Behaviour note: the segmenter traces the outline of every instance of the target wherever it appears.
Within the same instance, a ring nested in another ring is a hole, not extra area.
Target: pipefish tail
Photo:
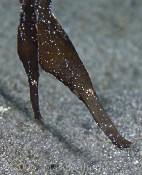
[[[23,0],[23,5],[22,3],[23,10],[20,22],[19,33],[18,38],[20,38],[18,44],[19,56],[23,64],[25,69],[28,76],[30,88],[31,100],[32,105],[35,116],[35,118],[40,119],[41,117],[38,100],[38,79],[39,75],[38,66],[39,64],[43,70],[53,75],[73,92],[87,107],[98,125],[109,139],[119,148],[130,148],[131,142],[122,137],[109,117],[103,107],[100,103],[97,95],[94,89],[88,73],[75,48],[73,44],[66,33],[53,14],[51,9],[52,1],[50,0],[37,0],[33,1],[27,0]],[[24,29],[21,28],[24,26]]]

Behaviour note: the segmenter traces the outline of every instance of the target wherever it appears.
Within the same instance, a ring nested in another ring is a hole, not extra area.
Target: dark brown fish
[[[35,118],[40,119],[41,117],[39,109],[38,100],[38,76],[39,78],[38,63],[42,69],[51,74],[52,74],[65,85],[68,86],[71,91],[78,96],[79,99],[84,102],[87,107],[98,125],[110,140],[116,145],[121,148],[126,148],[130,147],[131,143],[120,135],[118,131],[115,126],[106,113],[99,101],[95,91],[93,87],[88,73],[85,68],[76,51],[71,41],[51,11],[51,0],[38,0],[34,1],[26,0],[22,1],[23,12],[21,13],[21,17],[19,29],[18,41],[18,50],[19,56],[24,66],[29,79],[30,90],[31,94],[31,100]]]
[[[22,62],[28,77],[29,84],[30,88],[30,96],[33,109],[36,120],[41,118],[40,109],[39,111],[38,92],[38,80],[39,76],[38,59],[38,46],[37,39],[36,20],[36,16],[34,8],[34,0],[20,0],[20,2],[22,6],[22,11],[20,14],[20,23],[18,29],[18,53],[19,57]]]

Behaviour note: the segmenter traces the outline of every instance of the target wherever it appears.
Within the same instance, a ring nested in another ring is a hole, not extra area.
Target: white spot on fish
[[[37,86],[37,81],[36,80],[32,80],[31,83],[33,85]]]

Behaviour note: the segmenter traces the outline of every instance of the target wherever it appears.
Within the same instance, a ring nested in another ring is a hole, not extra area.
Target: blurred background
[[[29,98],[29,90],[27,78],[22,65],[17,54],[17,30],[19,19],[20,3],[15,0],[0,0],[0,121],[0,130],[1,148],[0,155],[2,159],[0,171],[4,173],[8,172],[21,174],[25,172],[33,172],[38,174],[44,172],[48,174],[47,165],[60,162],[63,167],[62,170],[55,168],[56,174],[63,174],[71,172],[78,174],[84,171],[79,169],[85,165],[90,168],[85,172],[89,174],[93,172],[96,174],[134,174],[139,175],[141,171],[142,149],[141,145],[142,137],[141,133],[142,129],[142,77],[142,0],[100,0],[54,0],[52,10],[60,23],[68,34],[87,69],[90,75],[93,84],[105,108],[122,133],[135,143],[128,157],[127,151],[121,152],[113,147],[110,147],[110,143],[102,133],[98,130],[85,106],[63,85],[52,76],[40,70],[40,90],[39,88],[41,110],[45,121],[46,128],[44,131],[32,118],[33,115]],[[19,152],[27,158],[29,153],[33,155],[30,159],[26,159],[16,153],[17,148]],[[31,167],[28,171],[27,166],[28,160]],[[40,168],[32,169],[36,163]],[[48,148],[48,154],[44,154],[44,151]],[[39,157],[39,161],[35,161],[35,156]],[[35,150],[34,154],[28,152]],[[19,163],[15,164],[14,159]],[[38,144],[38,149],[35,148]]]

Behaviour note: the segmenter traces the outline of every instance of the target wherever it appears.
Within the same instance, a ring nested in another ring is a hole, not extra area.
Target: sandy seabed
[[[0,100],[0,175],[15,175],[29,174],[66,175],[141,175],[142,169],[142,65],[142,1],[140,0],[118,0],[78,0],[74,1],[68,0],[55,0],[53,3],[53,11],[73,42],[90,75],[94,86],[105,108],[118,129],[125,137],[133,142],[131,148],[126,150],[120,150],[112,145],[103,133],[97,127],[86,107],[64,86],[53,77],[41,71],[40,84],[40,104],[43,117],[43,125],[34,120],[29,99],[29,91],[27,78],[21,63],[18,58],[16,44],[17,29],[19,17],[20,4],[14,0],[1,0],[0,3]]]

